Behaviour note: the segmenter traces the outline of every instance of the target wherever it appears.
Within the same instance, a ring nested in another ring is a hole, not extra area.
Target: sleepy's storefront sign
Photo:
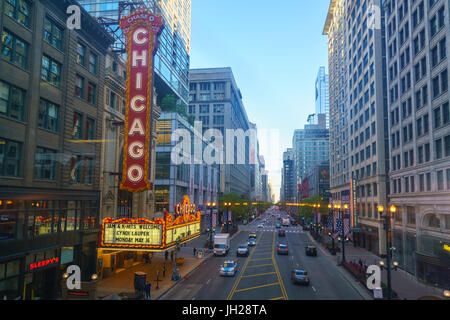
[[[153,14],[145,7],[141,7],[120,21],[120,27],[126,39],[127,59],[126,115],[125,124],[125,136],[122,179],[120,188],[132,192],[140,192],[151,188],[149,176],[149,159],[151,151],[151,142],[152,106],[154,54],[157,46],[157,37],[163,26],[163,21],[161,17]]]

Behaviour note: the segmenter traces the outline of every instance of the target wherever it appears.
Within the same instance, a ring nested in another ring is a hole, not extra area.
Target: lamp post
[[[332,221],[332,245],[331,254],[334,255],[336,254],[335,249],[335,243],[333,235],[334,235],[334,221],[333,208],[331,204],[328,205],[329,213],[330,217],[331,215]]]
[[[392,295],[391,272],[391,255],[390,232],[390,221],[391,217],[390,213],[395,214],[397,209],[393,204],[386,213],[384,213],[385,209],[383,206],[378,206],[378,212],[383,216],[384,220],[384,226],[386,237],[385,242],[386,240],[386,259],[387,279],[387,291],[388,299],[390,300],[392,299]],[[396,269],[399,263],[394,263],[394,268]]]
[[[228,202],[225,202],[226,212],[226,219],[224,220],[227,220],[223,222],[226,223],[226,232],[227,234],[229,229],[228,228],[229,223],[228,225],[228,222],[229,208],[231,207],[231,203],[230,202],[226,203]]]

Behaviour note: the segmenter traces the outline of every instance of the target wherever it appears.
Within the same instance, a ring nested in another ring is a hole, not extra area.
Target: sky
[[[243,101],[249,120],[257,125],[259,135],[260,153],[265,159],[270,181],[278,201],[281,183],[282,155],[286,148],[291,148],[294,130],[303,128],[307,121],[307,116],[315,112],[315,82],[320,66],[325,66],[328,71],[327,36],[322,35],[330,0],[271,0],[192,0],[191,43],[191,69],[200,68],[231,67],[238,86],[243,96]]]

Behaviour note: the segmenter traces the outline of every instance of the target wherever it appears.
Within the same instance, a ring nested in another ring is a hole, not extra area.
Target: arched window
[[[440,228],[440,219],[434,214],[429,214],[425,216],[424,221],[424,226],[425,226],[433,228]]]

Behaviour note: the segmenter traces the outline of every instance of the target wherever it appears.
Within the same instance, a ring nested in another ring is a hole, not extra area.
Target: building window
[[[41,99],[39,107],[38,126],[41,128],[55,132],[58,132],[58,128],[59,106],[50,102]]]
[[[86,47],[83,45],[79,43],[77,45],[77,63],[83,66],[85,65],[85,57]]]
[[[20,143],[0,138],[0,176],[7,177],[20,177],[20,168],[21,150],[22,144]]]
[[[94,74],[98,73],[97,72],[97,56],[95,54],[91,53],[89,55],[89,71]]]
[[[224,123],[224,116],[214,116],[213,119],[213,124],[216,125],[223,125]]]
[[[35,155],[34,174],[34,178],[38,180],[55,180],[56,164],[56,151],[39,147],[37,147]]]
[[[61,76],[61,65],[55,61],[50,58],[43,56],[42,61],[41,78],[42,80],[50,83],[58,87],[60,86]]]
[[[96,85],[90,82],[88,84],[88,90],[87,95],[88,102],[92,104],[96,104]]]
[[[14,64],[24,69],[27,69],[28,53],[28,44],[23,40],[4,30],[2,34],[2,45],[1,52],[4,58]]]
[[[210,106],[208,105],[200,105],[199,108],[199,112],[203,114],[211,112],[210,111]]]
[[[70,180],[72,184],[92,184],[93,164],[93,158],[84,157],[79,155],[77,156],[73,156],[71,160]]]
[[[0,81],[0,115],[10,118],[22,121],[23,119],[24,107],[25,95],[25,91],[16,87],[10,85],[4,82]]]
[[[196,110],[196,106],[194,105],[189,105],[189,109],[188,110],[189,114],[195,114]]]
[[[203,91],[210,91],[210,83],[200,83],[200,90]]]
[[[442,170],[438,171],[437,172],[437,186],[439,191],[445,190],[444,189],[444,171]]]
[[[214,89],[215,91],[219,91],[224,92],[225,90],[225,82],[215,82],[214,85]]]
[[[88,140],[94,140],[95,138],[95,120],[94,120],[90,118],[86,117],[85,130],[85,139]]]
[[[56,48],[60,50],[62,50],[62,42],[63,32],[61,28],[55,23],[51,20],[46,17],[45,19],[44,26],[44,39],[50,44]]]
[[[31,12],[32,6],[31,2],[27,0],[5,0],[4,13],[22,25],[26,27],[30,27]]]
[[[75,139],[82,139],[82,115],[78,113],[75,112],[74,114],[73,121],[73,125],[72,138]]]
[[[116,105],[116,94],[112,91],[110,91],[109,104],[109,105],[111,109],[115,109]]]
[[[78,75],[76,75],[75,84],[75,96],[82,99],[83,98],[84,90],[84,78]]]

